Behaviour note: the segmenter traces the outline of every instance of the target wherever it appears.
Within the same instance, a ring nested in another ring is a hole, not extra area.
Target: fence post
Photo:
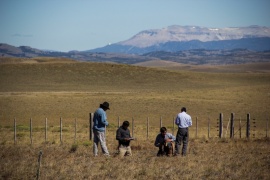
[[[89,113],[89,140],[91,141],[93,138],[93,129],[92,131],[93,123],[93,113]]]
[[[208,116],[208,138],[210,138],[210,118]]]
[[[172,133],[174,136],[175,123],[175,118],[173,116],[173,128]]]
[[[250,136],[250,115],[248,112],[247,116],[247,120],[246,133],[246,138],[249,138]]]
[[[149,138],[149,117],[147,117],[147,141]]]
[[[132,137],[134,137],[134,118],[132,116]]]
[[[231,113],[231,117],[230,122],[231,120],[230,125],[230,138],[234,138],[234,113]]]
[[[39,154],[38,161],[38,165],[37,174],[37,178],[35,179],[39,180],[40,174],[40,169],[41,165],[42,153],[43,155],[42,151],[42,149]]]
[[[268,137],[268,128],[269,122],[269,118],[267,117],[266,130],[266,137]]]
[[[76,139],[77,127],[77,118],[75,118],[75,130],[74,141],[74,145],[76,143]]]
[[[47,124],[48,126],[47,122],[47,118],[45,118],[45,144],[47,141],[47,129],[48,127]]]
[[[253,119],[253,123],[252,121],[253,125],[253,135],[252,133],[254,139],[256,135],[256,119]]]
[[[160,117],[160,129],[162,126],[162,117]]]
[[[16,140],[17,142],[16,135],[16,118],[14,118],[14,143],[16,146]]]
[[[120,117],[118,115],[118,129],[120,126]]]
[[[62,117],[60,117],[60,142],[62,145]]]
[[[30,118],[30,138],[31,146],[33,141],[32,138],[32,118]]]
[[[240,116],[239,125],[239,136],[241,140],[241,118]]]
[[[219,138],[221,138],[223,133],[222,130],[223,132],[223,115],[224,114],[220,113],[219,120]]]
[[[198,117],[196,117],[196,129],[195,138],[197,138],[198,134]]]

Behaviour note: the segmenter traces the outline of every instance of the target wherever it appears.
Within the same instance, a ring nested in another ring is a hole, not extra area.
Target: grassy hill
[[[88,112],[94,112],[97,107],[104,101],[109,101],[112,109],[108,113],[108,118],[114,120],[119,116],[125,119],[130,119],[133,117],[138,121],[143,121],[148,117],[153,120],[159,119],[161,115],[165,120],[171,120],[179,111],[182,106],[186,106],[190,114],[195,118],[196,116],[203,120],[209,118],[213,120],[218,118],[219,113],[224,113],[226,118],[229,117],[231,112],[235,112],[237,117],[246,117],[246,113],[252,113],[252,117],[262,120],[266,118],[269,108],[270,101],[269,97],[270,81],[270,73],[212,73],[177,70],[170,70],[118,64],[94,63],[88,63],[59,59],[28,59],[22,63],[0,63],[0,98],[1,102],[0,119],[5,122],[9,119],[16,117],[24,121],[30,118],[41,119],[48,116],[53,119],[57,119],[61,116],[65,118],[71,118],[88,119]]]
[[[211,73],[202,70],[200,66],[194,66],[190,69],[183,68],[170,69],[125,65],[119,64],[78,62],[67,59],[44,58],[24,59],[0,59],[0,149],[0,179],[31,179],[36,178],[38,153],[43,151],[40,179],[166,179],[219,179],[269,179],[269,165],[270,161],[269,140],[265,136],[266,120],[269,112],[270,98],[270,74],[266,71],[260,71],[261,66],[257,64],[256,72],[238,70],[243,67],[231,66],[235,73],[229,72],[226,66],[224,71],[217,66]],[[172,133],[172,121],[182,106],[186,106],[189,114],[193,117],[193,125],[190,129],[190,141],[187,157],[156,157],[157,149],[153,146],[155,138],[159,130],[159,125],[161,116],[165,127]],[[94,111],[103,101],[109,101],[111,110],[107,111],[109,124],[106,134],[108,148],[112,156],[108,158],[104,157],[92,157],[92,143],[89,139],[89,113]],[[134,135],[138,140],[132,142],[133,157],[121,159],[115,157],[117,145],[115,138],[115,132],[117,128],[118,118],[135,122]],[[225,133],[231,112],[235,112],[235,139],[216,138],[218,134],[216,124],[220,113],[224,114],[224,129]],[[251,113],[251,118],[257,121],[255,129],[253,122],[251,129],[256,135],[256,139],[245,140],[245,119],[247,113]],[[29,129],[29,118],[33,119],[33,143],[30,147]],[[59,120],[61,116],[63,120],[63,145],[59,139]],[[13,121],[15,117],[17,122],[17,140],[15,146],[13,140]],[[48,141],[44,141],[44,132],[45,118],[48,118]],[[242,139],[239,138],[238,123],[241,118],[243,129]],[[150,122],[149,139],[146,138],[146,121],[148,117]],[[195,138],[195,122],[197,116],[199,124],[198,138]],[[207,128],[208,118],[212,127],[210,138],[207,137]],[[74,122],[77,118],[77,139],[74,138]]]
[[[231,65],[210,65],[212,64],[199,65],[185,64],[176,62],[161,60],[152,60],[150,61],[143,62],[134,64],[136,65],[146,67],[152,67],[165,69],[172,70],[182,70],[200,72],[206,72],[227,73],[245,73],[252,72],[269,73],[270,71],[270,62],[256,63],[235,64]]]

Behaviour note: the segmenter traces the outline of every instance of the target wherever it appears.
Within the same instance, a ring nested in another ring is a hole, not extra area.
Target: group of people
[[[192,121],[191,116],[186,113],[187,111],[185,107],[182,107],[180,112],[175,119],[175,123],[178,127],[178,129],[176,137],[167,131],[166,127],[161,127],[160,132],[156,137],[154,145],[159,148],[157,156],[161,156],[165,155],[168,156],[172,156],[172,155],[176,156],[180,155],[180,150],[181,144],[183,144],[181,154],[183,156],[187,155],[187,150],[189,134],[188,128],[192,125]],[[93,119],[93,127],[94,139],[93,150],[94,156],[98,156],[98,144],[102,145],[101,146],[102,152],[105,156],[110,156],[108,149],[106,145],[105,133],[106,127],[109,124],[107,120],[106,110],[110,109],[108,101],[103,103],[99,105],[101,106],[95,111]],[[124,121],[122,125],[117,129],[116,134],[116,140],[118,140],[118,148],[120,157],[129,156],[133,155],[130,146],[130,141],[135,139],[130,135],[130,130],[128,129],[129,125],[129,121]]]

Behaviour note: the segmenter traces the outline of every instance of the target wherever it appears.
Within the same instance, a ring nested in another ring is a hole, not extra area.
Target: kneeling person
[[[119,144],[118,149],[119,147],[119,151],[120,157],[129,156],[133,155],[132,154],[130,145],[130,141],[134,139],[135,138],[132,138],[130,134],[130,130],[128,129],[129,125],[129,123],[128,121],[124,121],[121,127],[119,127],[116,133],[116,140],[118,140]]]
[[[174,146],[173,143],[175,140],[175,135],[174,137],[171,133],[167,133],[167,131],[166,127],[162,127],[160,130],[160,134],[158,134],[156,138],[154,146],[159,147],[159,152],[158,150],[157,156],[161,156],[165,155],[170,156],[173,154],[173,150]]]

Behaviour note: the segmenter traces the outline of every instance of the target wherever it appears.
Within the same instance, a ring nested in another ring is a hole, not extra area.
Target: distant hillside
[[[260,62],[270,62],[270,51],[253,51],[246,49],[220,50],[213,50],[199,49],[180,51],[173,52],[163,51],[155,51],[143,54],[143,55],[126,54],[118,53],[107,53],[83,52],[75,51],[64,53],[66,52],[55,52],[43,51],[29,47],[22,46],[20,47],[16,47],[5,44],[0,44],[0,57],[5,58],[12,57],[29,58],[48,57],[67,58],[79,61],[106,62],[126,64],[135,64],[148,61],[155,60],[163,60],[186,64],[212,64],[216,65],[221,64],[238,64]],[[1,62],[5,62],[3,59]]]
[[[203,64],[204,65],[196,65],[179,63],[170,61],[162,60],[155,60],[151,61],[143,62],[135,64],[137,66],[150,67],[166,69],[171,70],[182,70],[187,71],[204,72],[211,73],[209,72],[220,73],[243,73],[247,72],[251,73],[252,72],[269,73],[270,71],[270,62],[260,63],[254,63],[240,64],[220,65],[214,65],[216,66]]]
[[[180,63],[187,64],[216,64],[214,65],[223,64],[238,64],[260,62],[270,62],[270,51],[266,51],[262,52],[252,51],[245,49],[223,50],[211,50],[199,49],[196,49],[192,50],[174,52],[171,52],[159,51],[147,53],[142,56],[150,57],[154,57],[161,60],[167,60]]]

